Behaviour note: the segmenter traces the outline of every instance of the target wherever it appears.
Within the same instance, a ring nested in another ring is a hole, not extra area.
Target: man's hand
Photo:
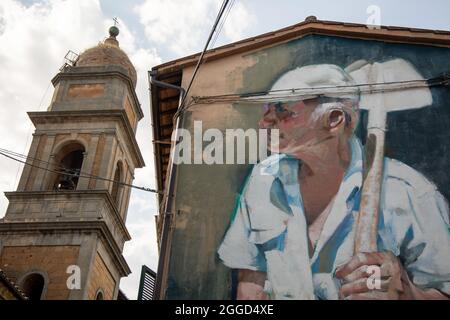
[[[414,299],[414,297],[408,295],[412,291],[405,287],[411,284],[405,271],[399,259],[391,252],[377,252],[375,253],[360,253],[355,256],[346,264],[338,268],[336,272],[336,278],[341,279],[343,284],[340,290],[340,295],[342,299],[361,300],[369,299],[382,300]],[[378,267],[380,271],[379,288],[375,288],[369,289],[369,283],[373,282],[368,278],[373,276],[368,270],[369,266],[374,266]]]
[[[266,273],[262,272],[243,269],[240,269],[238,275],[237,300],[268,300],[268,296],[264,291],[264,285],[266,278]]]

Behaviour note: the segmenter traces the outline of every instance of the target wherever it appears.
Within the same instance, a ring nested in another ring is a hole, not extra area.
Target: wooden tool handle
[[[382,181],[384,157],[384,151],[385,133],[383,129],[377,128],[368,128],[368,132],[365,151],[366,160],[365,163],[363,184],[360,209],[356,223],[355,243],[354,250],[355,254],[361,252],[377,252],[377,235],[379,208]]]

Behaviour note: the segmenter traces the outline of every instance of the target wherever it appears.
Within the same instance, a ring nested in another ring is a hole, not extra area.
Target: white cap
[[[320,96],[330,97],[340,99],[349,99],[359,101],[359,90],[351,76],[338,66],[330,64],[319,64],[317,65],[310,65],[296,68],[285,73],[277,79],[267,94],[259,96],[248,97],[251,100],[257,102],[268,102],[291,101],[295,101],[308,99]]]

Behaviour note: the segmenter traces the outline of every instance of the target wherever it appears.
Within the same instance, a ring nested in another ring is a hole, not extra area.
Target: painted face
[[[319,99],[315,98],[301,101],[287,102],[277,102],[271,103],[265,106],[265,112],[259,123],[260,128],[265,129],[279,129],[279,142],[278,146],[272,145],[269,138],[268,145],[269,149],[273,152],[297,155],[302,152],[307,152],[309,148],[314,147],[314,142],[318,140],[323,133],[323,128],[316,113],[316,109],[319,104]]]

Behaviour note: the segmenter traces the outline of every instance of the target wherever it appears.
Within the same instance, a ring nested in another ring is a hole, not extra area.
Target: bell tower
[[[0,222],[0,268],[32,299],[102,299],[109,300],[117,298],[120,278],[128,275],[130,270],[122,254],[124,243],[131,239],[125,224],[131,189],[123,185],[132,183],[135,169],[143,167],[144,162],[135,138],[137,125],[143,114],[135,92],[137,78],[136,71],[125,52],[120,49],[117,39],[120,30],[114,26],[109,29],[110,36],[103,42],[81,54],[72,66],[65,66],[52,80],[55,89],[49,108],[44,112],[28,112],[29,116],[36,129],[28,155],[28,164],[24,168],[16,191],[6,193],[9,203],[5,217]]]

